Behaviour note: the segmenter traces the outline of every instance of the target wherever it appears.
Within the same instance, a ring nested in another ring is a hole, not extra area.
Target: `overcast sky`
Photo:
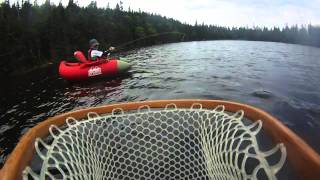
[[[171,17],[180,21],[192,24],[196,22],[201,23],[231,27],[234,26],[251,26],[264,26],[271,27],[275,26],[282,27],[286,25],[303,24],[305,25],[311,23],[316,25],[320,25],[320,0],[122,0],[125,11],[129,7],[134,10],[138,10],[139,8],[143,11],[156,13],[164,16]],[[114,7],[119,0],[97,0],[98,7],[106,7],[108,2],[110,3],[110,7]],[[92,0],[73,0],[81,6],[87,6]],[[57,5],[61,1],[65,6],[69,0],[50,0]],[[39,5],[46,0],[38,0]]]

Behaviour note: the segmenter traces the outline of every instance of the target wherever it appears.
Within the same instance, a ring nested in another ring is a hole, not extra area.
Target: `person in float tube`
[[[111,46],[108,50],[104,51],[99,51],[99,42],[95,39],[91,39],[89,42],[90,49],[88,51],[88,57],[89,61],[95,61],[101,59],[106,59],[103,57],[107,57],[109,56],[111,52],[115,50],[115,48]]]

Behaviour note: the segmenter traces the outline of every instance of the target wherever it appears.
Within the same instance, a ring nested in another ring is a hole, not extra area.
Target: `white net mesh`
[[[266,152],[259,150],[256,135],[260,130],[262,125],[261,121],[248,125],[243,124],[243,110],[231,115],[225,112],[223,106],[219,106],[212,110],[191,107],[190,109],[179,109],[172,104],[165,109],[150,110],[149,108],[132,112],[113,112],[112,114],[100,116],[89,112],[87,120],[77,121],[72,118],[67,118],[67,126],[62,130],[53,125],[50,129],[50,134],[54,138],[49,146],[41,139],[36,139],[36,151],[43,161],[40,172],[36,172],[28,166],[23,173],[23,179],[90,179],[94,180],[103,179],[260,179],[260,176],[269,179],[276,179],[276,174],[283,165],[286,158],[286,152],[283,144],[279,144],[272,149]],[[266,158],[280,152],[277,163],[270,164]]]

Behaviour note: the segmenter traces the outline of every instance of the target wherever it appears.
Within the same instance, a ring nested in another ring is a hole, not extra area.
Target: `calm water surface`
[[[129,52],[124,55],[134,66],[128,75],[111,80],[105,79],[80,83],[69,83],[59,77],[57,73],[57,65],[32,72],[22,76],[2,81],[0,104],[0,168],[8,155],[13,149],[21,136],[30,128],[49,117],[71,110],[118,102],[135,101],[154,99],[172,99],[185,98],[218,99],[230,100],[253,105],[263,109],[278,118],[286,125],[300,136],[315,149],[320,153],[320,49],[312,47],[279,43],[265,42],[235,41],[208,41],[204,42],[196,42],[178,43],[149,47]]]

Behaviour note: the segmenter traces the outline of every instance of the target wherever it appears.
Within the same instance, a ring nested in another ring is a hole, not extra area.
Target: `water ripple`
[[[65,81],[58,77],[56,65],[30,73],[22,77],[7,80],[0,100],[0,152],[0,166],[18,141],[20,136],[30,128],[49,117],[72,110],[105,104],[153,99],[168,99],[185,98],[208,99],[221,99],[235,101],[250,104],[263,109],[273,115],[298,134],[320,153],[320,146],[318,140],[320,136],[320,60],[320,49],[318,48],[280,43],[241,41],[207,41],[202,42],[174,43],[143,48],[124,53],[125,57],[133,66],[128,74],[114,79],[101,79],[87,82],[71,83]]]

